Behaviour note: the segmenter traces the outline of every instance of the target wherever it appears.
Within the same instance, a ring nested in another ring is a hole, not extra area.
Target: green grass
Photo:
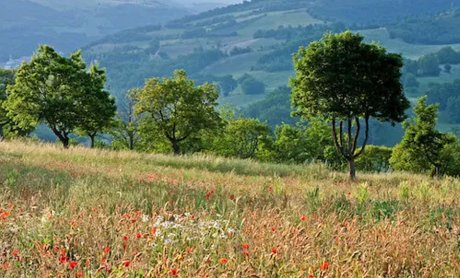
[[[460,260],[457,237],[460,225],[460,181],[452,178],[434,179],[425,176],[405,173],[371,174],[359,173],[359,180],[351,183],[345,174],[332,171],[320,165],[277,165],[199,155],[179,157],[87,149],[79,147],[64,150],[57,146],[30,142],[0,142],[0,244],[3,254],[0,258],[0,276],[5,277],[150,277],[214,277],[218,276],[233,277],[369,277],[458,277],[460,270],[456,265]]]

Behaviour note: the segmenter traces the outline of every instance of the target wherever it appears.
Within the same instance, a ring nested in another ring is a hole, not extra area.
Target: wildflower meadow
[[[339,277],[460,277],[460,181],[453,178],[435,178],[407,173],[361,174],[358,180],[352,181],[343,173],[335,172],[320,164],[296,165],[264,164],[248,160],[226,159],[202,155],[180,156],[153,155],[88,149],[77,147],[65,151],[53,145],[28,142],[13,141],[0,143],[0,277]]]

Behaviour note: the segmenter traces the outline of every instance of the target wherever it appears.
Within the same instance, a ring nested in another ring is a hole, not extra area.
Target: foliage
[[[244,94],[249,95],[265,94],[265,84],[262,82],[256,79],[252,76],[248,74],[244,74],[243,76],[238,79],[238,83],[239,83]]]
[[[293,89],[292,98],[296,114],[306,118],[317,116],[323,117],[332,122],[333,139],[338,150],[349,163],[350,167],[350,176],[354,178],[354,161],[364,150],[369,136],[369,121],[371,117],[383,122],[388,121],[393,123],[402,121],[405,116],[404,112],[410,104],[402,92],[402,87],[400,83],[402,60],[400,55],[387,53],[385,49],[377,45],[363,43],[363,37],[349,32],[338,34],[326,34],[321,41],[311,43],[307,48],[301,48],[294,58],[296,77],[290,81]],[[365,122],[365,137],[360,150],[356,152],[360,131],[361,119]],[[347,135],[344,139],[343,130],[343,120],[347,123]],[[339,134],[337,135],[336,124],[339,120]],[[351,130],[354,123],[355,129]]]
[[[285,124],[276,127],[275,135],[276,139],[273,145],[273,148],[278,162],[298,163],[306,163],[314,161],[321,161],[329,164],[333,161],[329,161],[330,158],[326,150],[328,146],[333,147],[334,145],[330,135],[330,130],[327,124],[323,121],[319,119],[313,119],[305,125],[299,123],[298,127]]]
[[[424,171],[432,170],[432,175],[441,175],[445,172],[443,165],[447,161],[443,155],[443,147],[456,141],[451,135],[443,134],[436,130],[438,106],[433,104],[428,106],[426,103],[426,97],[422,97],[418,101],[414,109],[415,115],[415,120],[404,122],[405,134],[400,144],[395,147],[390,162],[392,167],[397,170]]]
[[[439,0],[435,2],[428,0],[414,0],[410,1],[390,0],[376,0],[372,1],[362,0],[350,0],[346,1],[336,0],[325,0],[323,1],[315,1],[310,11],[314,16],[329,21],[341,21],[350,24],[356,28],[370,27],[375,26],[384,26],[398,21],[411,16],[416,18],[427,15],[433,15],[446,10],[451,9],[452,5],[459,5],[459,0]],[[432,37],[436,37],[439,33],[435,33],[427,32],[427,26],[423,25],[415,35],[421,34]],[[416,21],[415,25],[420,23]]]
[[[252,118],[256,118],[263,122],[266,122],[270,128],[274,129],[276,126],[284,123],[289,124],[294,124],[298,119],[294,117],[291,117],[291,109],[290,98],[291,90],[287,86],[283,86],[278,88],[267,94],[267,95],[264,99],[257,102],[251,104],[241,109],[241,114],[247,117]]]
[[[70,134],[80,127],[90,117],[85,113],[91,110],[93,96],[97,99],[96,94],[101,92],[106,99],[109,95],[102,90],[104,81],[100,72],[88,73],[80,52],[76,52],[68,58],[60,56],[55,50],[48,46],[41,45],[29,63],[23,63],[17,72],[14,85],[8,87],[8,99],[4,102],[4,106],[8,112],[7,115],[22,129],[32,128],[41,123],[45,122],[62,143],[65,148],[69,147]]]
[[[204,84],[196,87],[193,81],[188,78],[186,72],[182,70],[177,70],[174,74],[172,78],[152,78],[147,81],[143,89],[135,92],[134,96],[135,102],[135,110],[137,114],[144,114],[151,119],[161,135],[170,142],[172,148],[175,154],[181,153],[180,144],[202,130],[215,128],[219,125],[220,119],[218,114],[215,110],[217,103],[218,91],[216,86],[209,84]]]
[[[434,83],[429,84],[429,88],[427,94],[427,101],[430,103],[435,103],[439,104],[440,110],[445,110],[447,107],[450,101],[457,97],[460,90],[460,79],[456,79],[451,83],[446,83],[442,84]]]
[[[455,10],[451,10],[431,17],[416,17],[410,18],[402,22],[389,26],[390,38],[400,38],[409,43],[424,44],[451,44],[460,42],[460,31],[456,28],[452,28],[452,26],[457,26],[459,23],[460,8]],[[449,10],[451,7],[447,7]]]
[[[269,127],[265,124],[255,119],[241,118],[239,119],[230,120],[226,125],[222,133],[217,136],[214,140],[213,149],[216,154],[246,159],[250,158],[269,159],[269,155],[265,153],[265,149],[270,147],[273,139]]]
[[[0,69],[0,141],[4,138],[13,138],[19,135],[26,135],[33,130],[29,129],[22,129],[17,126],[7,114],[8,111],[3,107],[3,104],[6,100],[8,98],[7,87],[14,84],[15,76],[15,72],[12,70],[6,70]]]
[[[279,39],[283,38],[286,39],[286,43],[276,48],[271,52],[260,57],[257,61],[256,65],[252,66],[254,70],[262,70],[271,72],[291,70],[293,66],[292,61],[292,54],[296,52],[302,46],[316,40],[320,39],[323,34],[327,32],[331,32],[335,33],[344,31],[345,29],[343,25],[339,23],[335,24],[327,25],[311,25],[304,27],[301,26],[297,27],[284,27],[282,26],[277,29],[271,30],[259,30],[254,35],[255,38],[274,38]]]
[[[112,137],[112,144],[113,148],[119,150],[119,149],[138,150],[139,148],[138,144],[140,140],[139,130],[140,128],[140,119],[138,115],[136,115],[134,109],[135,101],[133,97],[140,89],[136,88],[129,91],[125,97],[124,101],[120,101],[118,114],[117,115],[113,127],[109,131],[109,133]]]
[[[237,88],[238,84],[236,80],[234,79],[232,75],[217,76],[211,75],[205,75],[203,76],[194,76],[194,80],[198,83],[196,84],[202,84],[208,82],[215,83],[219,88],[223,96],[227,96],[233,91]]]
[[[389,161],[391,157],[392,153],[392,149],[387,147],[381,146],[377,146],[369,145],[366,150],[361,156],[357,158],[356,163],[356,168],[368,172],[387,172],[390,168],[390,163]]]
[[[110,93],[104,89],[106,78],[105,72],[94,65],[92,65],[89,72],[90,80],[88,84],[86,84],[89,88],[87,89],[89,93],[83,97],[82,109],[81,111],[84,115],[78,125],[78,130],[82,133],[90,137],[91,143],[91,147],[94,147],[96,135],[112,126],[116,110],[115,101],[110,95]]]

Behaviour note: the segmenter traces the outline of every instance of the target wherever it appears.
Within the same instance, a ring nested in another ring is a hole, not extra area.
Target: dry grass
[[[16,141],[0,143],[0,276],[5,277],[257,277],[355,277],[460,277],[460,181],[452,178],[436,179],[405,173],[379,174],[360,174],[359,181],[351,183],[344,174],[333,172],[320,165],[295,166],[267,164],[202,156],[177,157],[73,148],[66,151],[52,145]]]

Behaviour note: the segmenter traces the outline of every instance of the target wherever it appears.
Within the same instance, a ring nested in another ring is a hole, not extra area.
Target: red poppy
[[[328,262],[325,262],[320,265],[320,269],[324,271],[328,269],[330,265]]]
[[[126,241],[130,238],[126,235],[124,237],[123,235],[123,240]]]
[[[242,244],[242,248],[245,249],[249,249],[249,244]]]
[[[276,232],[277,231],[276,227],[273,227],[271,228],[272,232]]]
[[[59,257],[59,261],[61,264],[64,263],[68,262],[69,259],[68,258],[66,255],[62,255]]]
[[[5,211],[5,212],[0,213],[0,220],[3,220],[10,216],[10,212],[9,211]]]
[[[137,239],[139,239],[143,237],[142,233],[137,233],[136,236]]]
[[[314,274],[309,274],[308,278],[314,278]]]
[[[129,260],[125,260],[123,263],[124,267],[130,267],[131,263]]]
[[[219,263],[224,264],[228,263],[228,259],[226,258],[221,258],[220,260],[219,258]]]
[[[178,270],[174,268],[175,269],[171,269],[170,272],[171,275],[176,276],[178,275]]]
[[[107,266],[107,260],[105,258],[101,258],[100,261],[101,265],[103,266]]]
[[[153,226],[150,230],[151,233],[154,237],[156,234],[157,229],[154,227]]]
[[[111,249],[110,246],[106,246],[103,250],[103,251],[105,254],[109,254]]]
[[[243,253],[243,255],[247,257],[248,255],[249,257],[249,251],[245,250],[241,253]]]
[[[278,248],[274,247],[273,247],[271,252],[273,253],[271,254],[277,254],[278,252]]]
[[[79,271],[78,273],[77,271],[76,277],[79,278],[83,278],[84,277],[83,272]]]
[[[209,200],[212,196],[214,193],[214,191],[212,190],[210,191],[208,191],[205,196],[206,200]]]
[[[12,256],[17,258],[18,256],[19,258],[19,250],[13,250],[11,253]]]
[[[70,261],[69,264],[70,269],[74,269],[78,264],[78,262],[76,261]]]
[[[304,222],[307,220],[307,216],[306,215],[302,215],[300,218],[301,221]]]

